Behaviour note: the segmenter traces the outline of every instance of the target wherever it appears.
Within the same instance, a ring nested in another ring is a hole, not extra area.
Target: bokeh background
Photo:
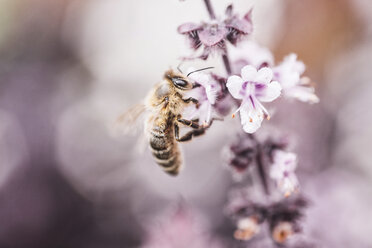
[[[179,58],[189,53],[184,39],[176,31],[177,26],[187,21],[207,20],[208,16],[201,0],[168,0],[156,1],[132,0],[0,0],[0,248],[84,247],[95,248],[140,247],[145,243],[154,218],[163,214],[172,204],[184,202],[200,215],[212,236],[224,242],[229,242],[233,226],[222,214],[228,191],[234,185],[221,153],[239,127],[231,120],[213,125],[207,135],[182,146],[185,155],[186,167],[178,178],[170,178],[154,164],[148,151],[139,152],[137,136],[121,136],[114,132],[112,125],[119,114],[127,108],[142,100],[152,85],[160,80],[164,71],[179,64]],[[218,15],[222,15],[225,7],[232,2],[238,12],[244,13],[254,5],[253,20],[256,28],[251,38],[273,50],[277,61],[290,52],[295,52],[307,65],[307,73],[317,84],[316,90],[321,100],[317,105],[281,101],[275,108],[275,117],[262,128],[275,127],[293,138],[300,161],[299,169],[303,192],[312,200],[305,223],[306,235],[327,247],[372,247],[372,166],[371,162],[372,118],[372,70],[372,2],[368,0],[238,0],[234,1],[212,0]],[[220,58],[213,58],[203,63],[197,62],[193,66],[212,65],[223,71]]]

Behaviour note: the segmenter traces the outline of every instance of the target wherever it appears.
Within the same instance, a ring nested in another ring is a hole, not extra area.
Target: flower
[[[228,148],[229,153],[227,154],[229,155],[228,160],[228,164],[238,172],[243,172],[247,170],[252,164],[256,155],[256,145],[254,141],[248,136],[250,134],[242,133],[244,134],[238,136],[238,139],[231,144]]]
[[[191,106],[185,110],[184,116],[190,119],[198,118],[200,123],[204,125],[208,125],[211,121],[214,110],[213,111],[213,106],[216,102],[218,96],[221,90],[221,86],[210,74],[201,72],[190,74],[189,78],[201,86],[196,88],[187,94],[187,97],[192,97],[198,100],[198,105],[196,108],[195,105]],[[195,69],[191,68],[187,71],[190,72],[195,71]]]
[[[234,233],[234,238],[238,240],[249,240],[260,231],[260,226],[257,219],[253,216],[252,216],[250,217],[243,218],[238,220],[237,225],[237,229]]]
[[[284,60],[281,64],[273,68],[274,74],[274,79],[278,81],[281,85],[283,89],[283,94],[285,97],[292,98],[305,102],[311,103],[315,103],[319,102],[319,98],[315,95],[313,86],[311,87],[309,78],[305,77],[301,77],[305,70],[305,66],[302,62],[297,60],[297,54],[289,54]]]
[[[273,228],[272,233],[272,237],[275,242],[281,244],[285,243],[289,237],[290,237],[294,234],[293,225],[291,222],[283,221],[284,222],[280,222],[274,227]]]
[[[176,209],[172,209],[169,211],[156,218],[156,221],[150,222],[144,227],[147,232],[147,236],[141,248],[175,248],[173,247],[186,248],[190,247],[201,248],[207,247],[216,248],[221,248],[222,246],[219,240],[213,237],[207,227],[207,225],[199,215],[187,206],[182,205]]]
[[[251,65],[244,66],[241,71],[241,77],[235,75],[228,78],[227,83],[227,87],[229,91],[234,98],[242,100],[241,105],[236,112],[240,110],[241,123],[245,132],[250,133],[254,133],[261,125],[261,123],[265,117],[269,120],[269,113],[261,103],[260,101],[265,102],[270,102],[278,98],[281,92],[281,87],[279,83],[275,81],[271,81],[273,77],[273,73],[272,70],[266,67],[262,68],[258,71]]]
[[[226,85],[227,78],[226,77],[222,77],[213,73],[211,73],[212,78],[217,82],[219,83],[221,89],[217,97],[217,100],[214,106],[214,109],[219,116],[227,116],[236,105],[236,100],[231,97],[233,96],[230,95]]]
[[[234,6],[230,5],[226,8],[226,13],[227,17],[224,22],[225,26],[226,27],[228,31],[226,37],[226,38],[231,44],[235,45],[245,36],[251,33],[252,33],[253,29],[252,20],[252,9],[247,12],[243,17],[244,18],[239,18],[238,14],[233,14],[233,7]]]
[[[253,41],[247,41],[233,49],[229,49],[229,54],[230,58],[233,62],[233,70],[239,70],[246,65],[251,65],[257,69],[265,67],[271,67],[274,63],[274,59],[273,55],[270,50],[265,47],[260,46],[260,45]]]
[[[177,28],[179,33],[187,36],[190,42],[191,46],[194,50],[198,50],[200,47],[204,47],[204,51],[199,57],[202,59],[207,59],[210,54],[214,51],[218,51],[225,54],[226,48],[226,41],[228,41],[235,46],[239,40],[243,37],[251,33],[253,29],[252,25],[251,16],[251,11],[248,12],[243,18],[239,18],[238,15],[232,15],[232,7],[231,5],[226,9],[227,18],[223,21],[213,20],[212,22],[208,23],[203,22],[199,24],[189,22],[181,25]]]
[[[233,188],[229,193],[228,202],[225,213],[235,222],[236,228],[234,235],[235,239],[242,240],[249,240],[260,231],[260,227],[264,227],[263,223],[266,223],[268,227],[274,242],[279,243],[285,243],[289,237],[296,233],[300,233],[302,230],[300,222],[304,215],[304,211],[308,204],[306,199],[300,195],[293,197],[280,199],[277,201],[268,201],[260,195],[257,194],[253,187]]]
[[[291,194],[298,189],[299,185],[298,179],[294,172],[297,166],[297,158],[296,154],[279,150],[274,151],[274,160],[270,170],[270,177],[276,181],[278,186],[287,198]]]

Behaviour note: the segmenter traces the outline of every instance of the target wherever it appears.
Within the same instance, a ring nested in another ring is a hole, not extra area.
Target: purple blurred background
[[[226,168],[221,151],[233,138],[240,125],[233,120],[216,123],[206,135],[182,146],[187,166],[178,178],[171,178],[154,165],[149,151],[137,152],[138,139],[134,136],[118,136],[111,127],[115,119],[123,110],[140,101],[168,68],[179,64],[178,58],[188,52],[184,38],[176,33],[177,26],[185,21],[207,19],[207,14],[201,1],[83,0],[0,0],[0,248],[85,247],[93,248],[140,247],[148,239],[151,221],[179,202],[184,202],[199,214],[212,236],[224,243],[229,243],[233,227],[223,214],[228,192],[233,184],[230,173]],[[294,51],[307,66],[307,73],[317,84],[316,90],[321,100],[317,105],[280,101],[270,122],[264,124],[263,130],[275,127],[292,137],[299,157],[299,174],[303,191],[311,200],[305,226],[306,234],[327,247],[372,247],[372,166],[371,162],[372,118],[372,75],[370,63],[372,59],[372,3],[368,0],[233,0],[236,10],[244,12],[254,5],[253,21],[255,25],[254,39],[273,50],[277,61]],[[213,1],[218,14],[222,14],[225,6],[232,1]],[[222,69],[220,58],[213,58],[204,63]]]

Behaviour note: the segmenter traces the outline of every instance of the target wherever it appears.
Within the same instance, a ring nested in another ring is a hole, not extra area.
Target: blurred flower
[[[208,73],[198,72],[190,75],[189,77],[196,83],[201,86],[194,89],[187,94],[187,97],[192,97],[198,100],[198,106],[193,105],[187,108],[184,115],[188,117],[186,118],[193,119],[198,118],[200,123],[204,125],[208,125],[210,123],[214,109],[213,105],[217,102],[217,98],[221,91],[221,85]],[[195,71],[195,69],[191,68],[187,71],[190,72]]]
[[[229,151],[228,164],[238,172],[241,172],[246,171],[247,168],[251,165],[254,160],[256,153],[256,145],[248,135],[250,134],[242,133],[244,134],[238,135],[238,139],[234,142],[228,147]]]
[[[302,237],[295,236],[291,236],[291,238],[286,240],[285,244],[281,243],[273,243],[272,240],[268,239],[258,239],[250,241],[248,246],[246,247],[249,248],[279,248],[277,247],[284,248],[313,248],[320,247],[312,240],[307,240]]]
[[[307,201],[301,196],[286,198],[273,202],[268,202],[254,194],[253,190],[248,190],[247,187],[237,189],[233,189],[229,196],[226,211],[227,215],[235,221],[237,229],[234,233],[234,238],[241,240],[249,240],[260,231],[260,225],[266,222],[269,227],[272,239],[277,243],[285,243],[289,237],[301,231],[299,221],[303,216],[304,209],[307,205]]]
[[[221,90],[219,93],[215,106],[214,106],[217,113],[221,116],[225,116],[229,114],[231,112],[232,108],[236,106],[236,100],[231,97],[233,96],[230,95],[226,85],[227,78],[211,73],[213,74],[211,74],[214,80],[219,83]]]
[[[178,27],[178,31],[179,33],[187,36],[190,42],[191,46],[194,50],[198,50],[200,47],[204,47],[204,50],[200,58],[207,59],[210,54],[214,51],[225,53],[226,49],[225,41],[229,41],[231,44],[236,45],[239,40],[243,37],[251,33],[253,29],[252,25],[251,16],[251,11],[248,12],[243,18],[239,18],[238,15],[232,14],[232,6],[230,5],[227,9],[226,13],[227,17],[224,21],[214,20],[209,23],[202,23],[198,24],[194,23],[187,23],[183,24]]]
[[[274,65],[274,59],[273,55],[269,49],[265,47],[260,46],[260,45],[253,41],[247,41],[233,49],[229,49],[229,54],[230,58],[233,62],[233,70],[236,72],[240,71],[245,65],[251,65],[258,69],[265,67],[270,67]]]
[[[273,68],[274,74],[274,79],[278,81],[281,85],[283,89],[283,96],[290,98],[294,98],[304,102],[315,103],[319,102],[319,98],[315,95],[313,86],[311,87],[309,79],[305,77],[301,78],[301,76],[305,70],[305,66],[302,62],[297,60],[297,54],[291,54],[286,57],[282,63],[277,66]]]
[[[250,65],[244,66],[241,71],[241,77],[235,75],[228,78],[227,83],[227,87],[232,96],[236,99],[241,99],[242,101],[241,105],[236,112],[240,110],[241,123],[245,132],[250,133],[254,133],[261,125],[261,123],[265,117],[269,120],[269,115],[267,111],[260,101],[265,102],[270,102],[278,98],[281,92],[281,87],[279,83],[275,81],[271,81],[273,77],[273,73],[272,70],[266,67],[259,70]]]
[[[143,246],[143,248],[187,248],[191,247],[196,248],[203,248],[207,247],[214,248],[221,248],[222,246],[217,240],[213,239],[204,226],[202,221],[189,209],[183,205],[172,211],[168,214],[159,218],[158,224],[152,224],[148,226],[148,237]]]
[[[272,204],[268,208],[268,219],[272,237],[274,241],[278,243],[282,243],[286,242],[289,237],[296,233],[302,232],[299,221],[304,216],[304,211],[308,204],[304,197],[300,196],[296,197],[284,198],[284,199]]]
[[[273,228],[272,233],[272,237],[275,242],[281,244],[287,241],[288,238],[294,234],[293,226],[292,223],[288,222],[280,222]]]
[[[226,13],[227,17],[225,21],[224,20],[225,26],[228,30],[228,32],[226,36],[226,38],[231,44],[236,45],[238,41],[239,41],[245,36],[251,33],[252,33],[253,29],[252,21],[251,16],[252,18],[252,9],[247,12],[243,17],[244,18],[239,18],[238,14],[233,14],[233,7],[234,6],[230,5],[226,8]]]
[[[257,218],[253,217],[255,216],[251,216],[249,217],[240,219],[237,223],[237,229],[234,233],[234,238],[238,240],[250,240],[253,236],[259,232],[260,228]]]
[[[287,197],[291,194],[298,189],[299,185],[297,177],[294,172],[297,166],[297,158],[296,154],[279,150],[274,151],[273,163],[270,170],[270,177],[276,180],[277,184],[280,189]]]
[[[273,164],[275,151],[279,150],[283,150],[287,149],[291,146],[290,137],[286,135],[281,135],[277,134],[275,137],[274,131],[275,133],[275,128],[274,130],[270,130],[269,133],[266,133],[268,136],[263,139],[262,144],[263,152],[268,158],[271,163]]]
[[[207,59],[210,54],[214,51],[219,51],[217,52],[225,53],[226,45],[224,40],[228,32],[226,28],[223,24],[216,22],[199,24],[191,23],[185,23],[178,27],[178,32],[182,34],[187,35],[190,41],[191,46],[194,50],[198,50],[202,45],[205,49],[200,57],[202,59]]]

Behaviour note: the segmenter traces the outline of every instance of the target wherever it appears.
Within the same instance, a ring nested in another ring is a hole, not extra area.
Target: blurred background
[[[146,241],[153,219],[174,204],[182,201],[199,213],[211,235],[222,242],[229,242],[233,226],[223,215],[223,207],[233,182],[221,156],[221,151],[234,137],[234,121],[216,123],[206,135],[182,146],[187,166],[177,178],[170,178],[154,164],[148,149],[141,153],[136,148],[137,136],[118,136],[112,130],[112,124],[121,112],[143,99],[150,88],[161,79],[164,71],[179,64],[179,58],[189,54],[186,42],[176,31],[178,25],[188,21],[207,20],[208,16],[201,0],[168,0],[156,1],[134,0],[0,0],[0,248],[21,247],[88,247],[92,248],[141,247]],[[370,64],[372,60],[372,2],[368,0],[212,0],[218,15],[222,16],[227,5],[232,2],[241,15],[254,6],[253,20],[255,29],[252,39],[272,49],[278,62],[288,53],[295,52],[307,66],[306,74],[316,82],[316,91],[321,100],[317,106],[281,101],[270,124],[294,137],[299,158],[300,179],[303,190],[312,202],[305,223],[306,234],[327,247],[372,247],[372,171],[370,142],[372,138],[372,73]],[[199,64],[215,66],[223,72],[220,59],[214,58]]]

